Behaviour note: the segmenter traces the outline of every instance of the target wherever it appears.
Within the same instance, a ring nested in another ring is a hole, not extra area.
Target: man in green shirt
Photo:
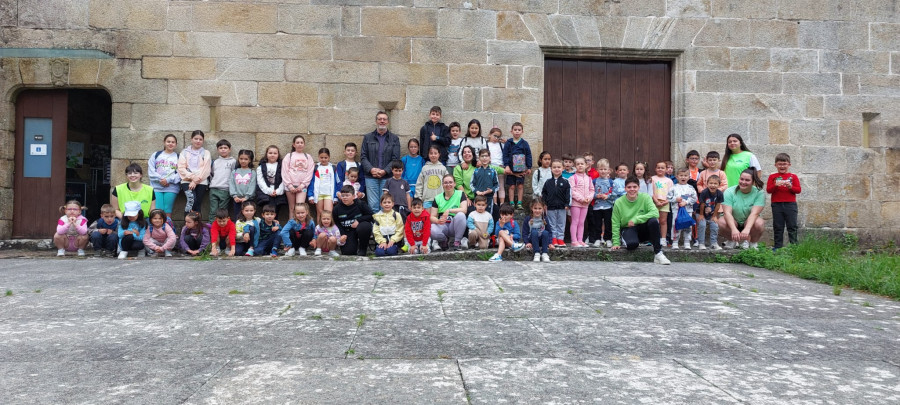
[[[620,242],[624,242],[626,249],[631,250],[637,249],[642,241],[649,241],[653,246],[655,255],[654,263],[666,265],[671,263],[662,252],[660,241],[659,213],[651,198],[648,194],[639,193],[639,180],[633,176],[629,176],[625,182],[625,198],[618,198],[614,204],[612,215],[612,234],[613,250],[619,250]]]

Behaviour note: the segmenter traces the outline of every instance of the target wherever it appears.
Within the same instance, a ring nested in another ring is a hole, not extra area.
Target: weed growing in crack
[[[7,296],[13,296],[13,294],[14,294],[12,290],[7,290],[6,289],[5,296],[9,297]]]
[[[377,277],[375,278],[381,279],[385,274],[385,273],[378,271],[377,271],[372,274],[375,276]]]
[[[235,289],[228,292],[229,295],[237,295],[246,294],[248,293]]]
[[[308,274],[304,272],[298,272],[300,271],[292,273],[293,275],[298,276],[304,276]]]
[[[320,315],[316,314],[318,315],[313,315],[308,318],[308,319],[313,320],[321,320],[323,319],[322,315]]]
[[[279,318],[281,316],[291,309],[292,305],[290,304],[288,304],[285,308],[281,310],[278,314]]]
[[[357,323],[356,324],[358,328],[363,326],[367,318],[368,317],[364,314],[360,314],[355,318],[357,319]]]
[[[443,295],[447,293],[447,291],[443,290],[437,290],[438,301],[441,302],[443,302]]]

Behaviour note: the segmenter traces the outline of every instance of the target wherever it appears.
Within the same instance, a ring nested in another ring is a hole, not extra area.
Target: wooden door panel
[[[55,218],[59,217],[59,207],[64,204],[66,176],[66,145],[68,102],[68,93],[64,91],[26,91],[18,96],[16,103],[16,142],[14,188],[13,238],[47,238],[52,236],[55,231]],[[52,161],[50,177],[24,177],[24,161],[29,151],[24,150],[25,118],[52,118],[52,144],[51,151]]]
[[[607,158],[612,166],[623,161],[631,165],[635,160],[653,162],[670,159],[671,86],[670,67],[667,62],[548,60],[545,65],[544,149],[550,151],[555,159],[565,153],[580,154],[589,150],[595,153],[595,158]]]

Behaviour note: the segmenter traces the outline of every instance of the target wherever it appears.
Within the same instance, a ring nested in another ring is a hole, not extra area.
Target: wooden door
[[[545,66],[544,148],[556,159],[566,152],[578,156],[587,151],[594,152],[595,159],[607,158],[614,169],[618,162],[626,162],[630,166],[636,161],[649,161],[652,167],[654,161],[671,159],[670,115],[671,95],[671,76],[669,63],[664,62],[595,61],[546,59]]]
[[[56,219],[60,216],[59,207],[65,204],[67,112],[68,95],[66,91],[34,91],[21,92],[16,101],[16,138],[14,191],[13,238],[43,239],[52,237],[55,231]],[[28,139],[26,143],[26,126],[29,130]],[[46,153],[46,163],[42,159],[42,153]]]

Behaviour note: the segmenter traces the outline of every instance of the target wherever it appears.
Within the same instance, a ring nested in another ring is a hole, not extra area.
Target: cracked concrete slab
[[[165,260],[43,259],[0,259],[0,318],[0,389],[8,403],[467,403],[852,403],[895,404],[900,396],[900,302],[846,289],[836,296],[832,287],[778,273],[733,264],[675,263],[668,267],[634,262],[532,262],[428,261],[280,259]]]

